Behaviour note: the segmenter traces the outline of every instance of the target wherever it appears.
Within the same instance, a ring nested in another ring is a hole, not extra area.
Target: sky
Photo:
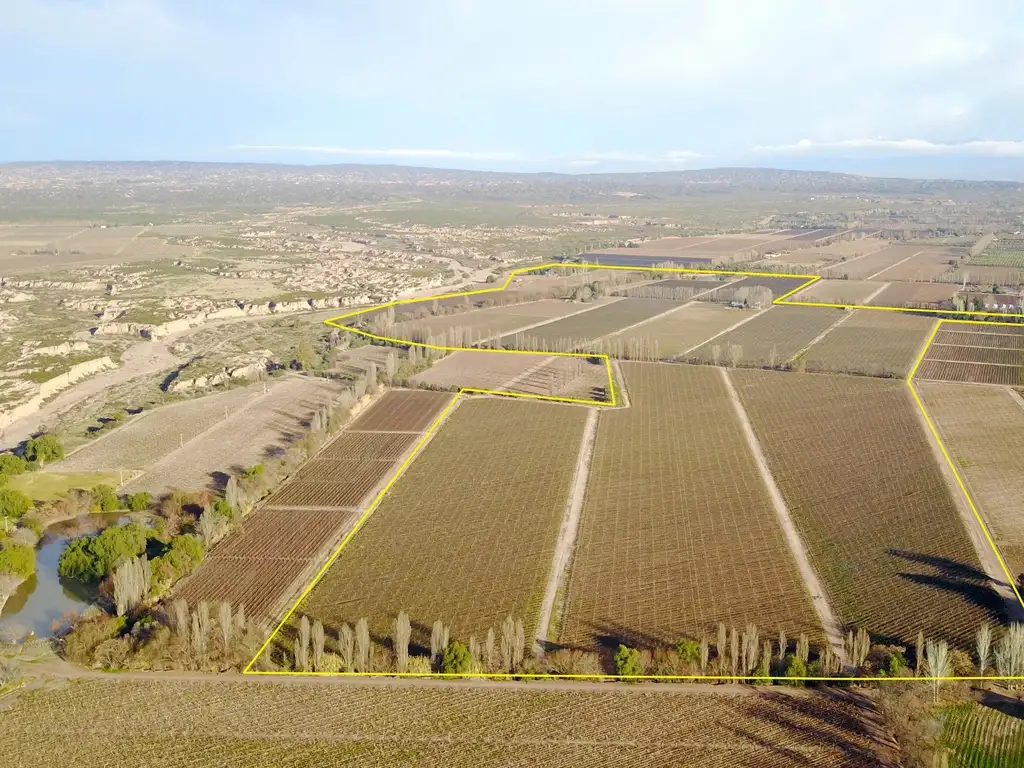
[[[363,162],[494,170],[580,172],[645,171],[744,165],[883,173],[886,168],[968,178],[1024,178],[1024,3],[1015,0],[370,0],[0,0],[0,162],[59,160],[171,160],[318,163]]]

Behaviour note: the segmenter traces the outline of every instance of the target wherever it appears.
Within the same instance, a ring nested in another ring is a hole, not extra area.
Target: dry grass
[[[9,710],[0,712],[0,753],[13,756],[12,766],[74,765],[80,768],[150,765],[157,753],[163,766],[198,768],[354,765],[367,766],[444,766],[448,768],[579,768],[586,766],[674,766],[786,768],[870,768],[891,762],[892,755],[875,740],[870,706],[861,696],[773,689],[742,693],[653,691],[614,688],[598,691],[424,685],[378,686],[258,682],[131,680],[113,678],[72,681],[20,693]],[[633,730],[624,738],[623,723]]]
[[[865,628],[877,638],[910,644],[918,631],[966,646],[980,622],[1001,616],[1001,602],[989,585],[915,412],[915,407],[903,382],[866,378],[741,370],[730,372],[765,452],[772,472],[841,622]]]
[[[740,626],[752,621],[765,631],[821,631],[810,603],[718,371],[707,367],[623,363],[632,408],[601,413],[559,642],[587,648],[614,646],[619,642],[648,646],[712,631],[718,620]]]

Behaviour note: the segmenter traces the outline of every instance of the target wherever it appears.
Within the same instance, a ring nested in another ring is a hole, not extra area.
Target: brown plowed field
[[[390,637],[393,618],[404,609],[412,620],[414,645],[429,644],[430,626],[439,618],[451,627],[452,637],[467,641],[472,634],[481,641],[490,627],[500,634],[501,623],[508,614],[524,619],[528,638],[533,636],[588,412],[582,408],[501,398],[465,400],[410,466],[295,613],[321,619],[332,638],[344,623],[354,624],[361,616],[368,619],[373,637]]]
[[[816,282],[807,288],[789,297],[786,301],[801,302],[814,302],[844,304],[861,304],[880,287],[877,283],[868,281],[824,279]]]
[[[418,438],[416,434],[402,433],[392,433],[358,432],[347,430],[337,437],[319,454],[319,458],[337,460],[353,460],[357,459],[374,460],[397,460],[407,451]]]
[[[955,330],[948,330],[948,326],[940,328],[933,341],[934,344],[946,344],[984,347],[1019,350],[1024,349],[1024,333],[1016,333],[1011,329],[1000,327],[998,331],[982,332]],[[967,326],[954,326],[963,328]]]
[[[350,517],[353,513],[347,510],[293,511],[264,508],[245,521],[237,534],[226,538],[215,546],[210,555],[211,559],[240,558],[259,560],[296,559],[305,560],[314,557]]]
[[[973,363],[947,362],[935,360],[926,360],[921,363],[914,378],[928,379],[940,381],[1016,386],[1022,385],[1021,367],[1016,366],[992,365]]]
[[[928,351],[926,359],[956,362],[981,363],[1011,366],[1020,366],[1024,361],[1024,353],[1020,350],[944,344],[933,343]]]
[[[356,507],[370,491],[393,470],[393,462],[382,461],[366,462],[340,462],[322,460],[309,463],[311,475],[307,476],[301,473],[298,479],[287,483],[266,501],[267,506],[336,507]],[[338,481],[326,481],[327,477],[345,478]]]
[[[819,625],[718,369],[677,365],[626,363],[622,364],[632,408],[601,412],[559,640],[564,645],[587,648],[615,647],[618,642],[642,646],[713,632],[718,621],[740,627],[752,621],[764,632],[822,632]]]
[[[350,429],[357,431],[402,431],[421,432],[431,425],[451,399],[451,395],[440,393],[399,390],[394,390],[387,393],[375,404],[353,422]]]
[[[763,371],[738,370],[730,372],[811,560],[842,623],[866,628],[876,638],[911,645],[919,630],[927,637],[943,637],[967,649],[980,622],[1001,619],[1001,599],[991,590],[903,382],[862,377],[812,375]]]
[[[309,565],[309,561],[297,559],[263,559],[211,558],[175,593],[175,597],[184,598],[191,607],[203,600],[212,603],[226,601],[235,607],[244,606],[245,615],[259,621],[269,619],[277,604]]]

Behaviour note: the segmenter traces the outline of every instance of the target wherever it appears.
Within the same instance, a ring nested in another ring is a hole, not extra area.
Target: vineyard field
[[[765,631],[822,633],[729,398],[720,371],[707,367],[628,363],[622,364],[632,408],[601,413],[559,640],[564,645],[591,649],[621,643],[642,645],[712,632],[719,621],[741,626],[752,621]]]
[[[1001,618],[1001,601],[991,589],[915,412],[915,407],[903,382],[861,377],[802,375],[778,372],[739,370],[730,373],[766,454],[770,468],[841,622],[866,629],[877,638],[911,645],[918,631],[968,647],[975,630],[983,621]]]
[[[75,765],[79,768],[149,765],[158,753],[162,765],[177,768],[260,768],[350,764],[363,766],[432,765],[454,768],[562,768],[699,765],[703,768],[792,768],[795,764],[817,768],[869,768],[892,764],[893,754],[873,736],[871,707],[863,697],[807,691],[676,692],[620,688],[598,691],[424,685],[395,686],[311,685],[298,682],[261,682],[130,680],[113,678],[70,681],[20,693],[10,709],[0,710],[0,753],[15,756],[11,766]],[[625,721],[642,735],[622,736]]]
[[[856,310],[850,318],[830,332],[810,348],[804,356],[806,371],[860,374],[889,377],[905,377],[924,344],[935,321],[930,319],[898,312],[880,312],[869,310]]]
[[[679,306],[679,302],[669,300],[624,298],[590,311],[552,322],[503,340],[517,349],[542,349],[552,351],[562,351],[563,341],[579,344],[599,338],[671,310]]]
[[[687,356],[696,362],[712,362],[715,356],[715,347],[719,347],[719,363],[729,360],[729,345],[739,346],[738,365],[759,367],[782,364],[793,357],[833,324],[845,316],[844,310],[837,309],[789,306],[774,306],[754,319],[696,349]]]
[[[375,637],[390,637],[392,619],[405,609],[413,622],[413,644],[427,643],[431,624],[439,618],[451,627],[453,639],[483,638],[489,627],[499,631],[506,614],[522,617],[529,637],[534,631],[586,419],[586,409],[506,399],[485,398],[463,401],[395,485],[295,612],[322,620],[329,636],[336,636],[343,622],[351,624],[365,616]]]
[[[685,305],[670,314],[656,318],[628,331],[613,335],[598,347],[599,351],[607,351],[614,348],[614,344],[620,339],[624,340],[635,339],[642,342],[650,349],[658,348],[660,359],[679,355],[736,324],[749,315],[716,303],[699,302]]]
[[[1024,409],[1013,394],[1002,388],[975,387],[961,384],[920,381],[917,386],[927,409],[998,544],[1024,545],[1024,516],[1017,503],[1024,495]]]
[[[941,741],[952,753],[949,763],[950,768],[995,768],[1024,765],[1024,729],[1019,718],[1004,714],[998,710],[973,702],[950,707],[945,713]]]
[[[794,295],[789,297],[788,301],[846,304],[863,304],[879,287],[878,283],[856,280],[822,279],[812,284],[807,288]]]
[[[399,390],[393,390],[386,393],[380,400],[354,421],[350,427],[351,431],[367,431],[420,432],[428,428],[451,400],[451,395],[440,393]]]

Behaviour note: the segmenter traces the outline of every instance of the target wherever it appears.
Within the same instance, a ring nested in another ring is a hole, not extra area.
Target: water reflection
[[[6,602],[0,615],[0,631],[4,634],[22,635],[32,632],[41,637],[49,636],[66,615],[79,613],[96,599],[96,590],[73,580],[60,579],[57,573],[57,564],[60,556],[71,540],[89,533],[94,533],[110,525],[126,519],[121,513],[98,513],[83,515],[76,519],[57,523],[47,528],[37,546],[35,574],[19,586]]]

